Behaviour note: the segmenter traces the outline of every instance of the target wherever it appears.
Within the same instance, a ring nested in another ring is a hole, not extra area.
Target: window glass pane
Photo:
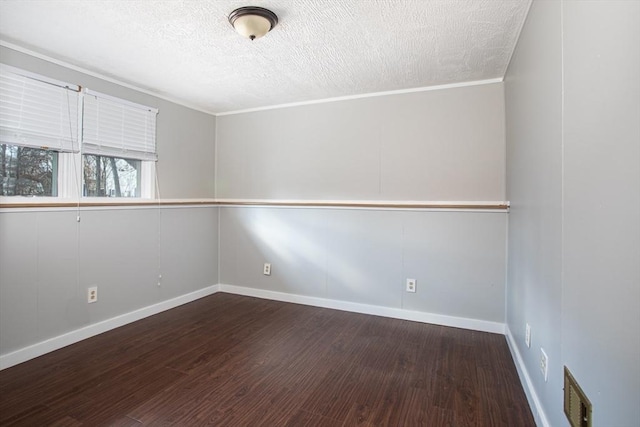
[[[1,182],[0,195],[5,196],[57,196],[57,167],[58,153],[53,151],[6,144],[0,144],[0,172]]]
[[[135,160],[95,155],[83,155],[83,195],[90,197],[140,197],[140,174],[141,160]]]

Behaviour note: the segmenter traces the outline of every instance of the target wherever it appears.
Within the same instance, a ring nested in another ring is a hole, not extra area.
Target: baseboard
[[[502,323],[423,312],[365,304],[307,296],[225,284],[219,284],[219,291],[240,295],[250,296],[265,299],[287,302],[359,313],[420,322],[480,331],[503,334],[505,333],[504,324]]]
[[[83,340],[116,328],[179,306],[215,293],[219,291],[219,285],[214,285],[155,304],[99,322],[81,328],[46,340],[15,351],[4,355],[0,355],[0,370],[5,369]]]
[[[505,325],[502,323],[394,308],[307,296],[224,284],[218,284],[124,314],[57,336],[4,355],[0,355],[0,370],[5,369],[91,337],[193,301],[218,292],[223,292],[260,298],[360,313],[440,325],[500,334],[505,334]]]
[[[505,332],[508,344],[517,369],[522,385],[526,392],[530,407],[535,410],[534,416],[537,424],[542,427],[550,427],[550,424],[547,418],[541,403],[535,390],[533,384],[517,346],[514,338],[507,324],[505,326]]]

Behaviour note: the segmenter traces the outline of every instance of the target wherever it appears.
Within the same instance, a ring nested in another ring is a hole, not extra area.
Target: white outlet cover
[[[525,343],[528,348],[530,348],[531,344],[531,329],[529,324],[527,323],[526,322],[525,331]]]
[[[89,303],[93,303],[97,302],[98,295],[97,294],[97,287],[89,287],[91,288],[87,288],[87,302]]]
[[[263,272],[264,275],[271,275],[271,264],[269,263],[264,263]]]
[[[544,377],[544,381],[547,382],[548,378],[548,357],[543,349],[541,348],[540,370]]]
[[[410,278],[406,279],[406,292],[407,292],[416,293],[417,283],[416,279],[413,279]]]

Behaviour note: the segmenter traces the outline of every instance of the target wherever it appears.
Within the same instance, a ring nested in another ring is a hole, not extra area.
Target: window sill
[[[216,199],[167,199],[163,200],[155,199],[131,198],[90,198],[74,199],[51,197],[0,197],[0,208],[64,208],[87,207],[107,207],[130,206],[168,206],[191,205],[217,205]]]

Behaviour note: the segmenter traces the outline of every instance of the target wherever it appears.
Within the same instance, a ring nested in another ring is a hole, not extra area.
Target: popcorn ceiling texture
[[[149,1],[145,0],[115,1],[3,0],[0,4],[0,38],[5,41],[105,75],[209,112],[214,113],[335,97],[488,79],[503,77],[531,0],[291,0]],[[239,36],[228,23],[227,16],[234,8],[255,4],[273,10],[281,21],[266,37],[252,42]]]

